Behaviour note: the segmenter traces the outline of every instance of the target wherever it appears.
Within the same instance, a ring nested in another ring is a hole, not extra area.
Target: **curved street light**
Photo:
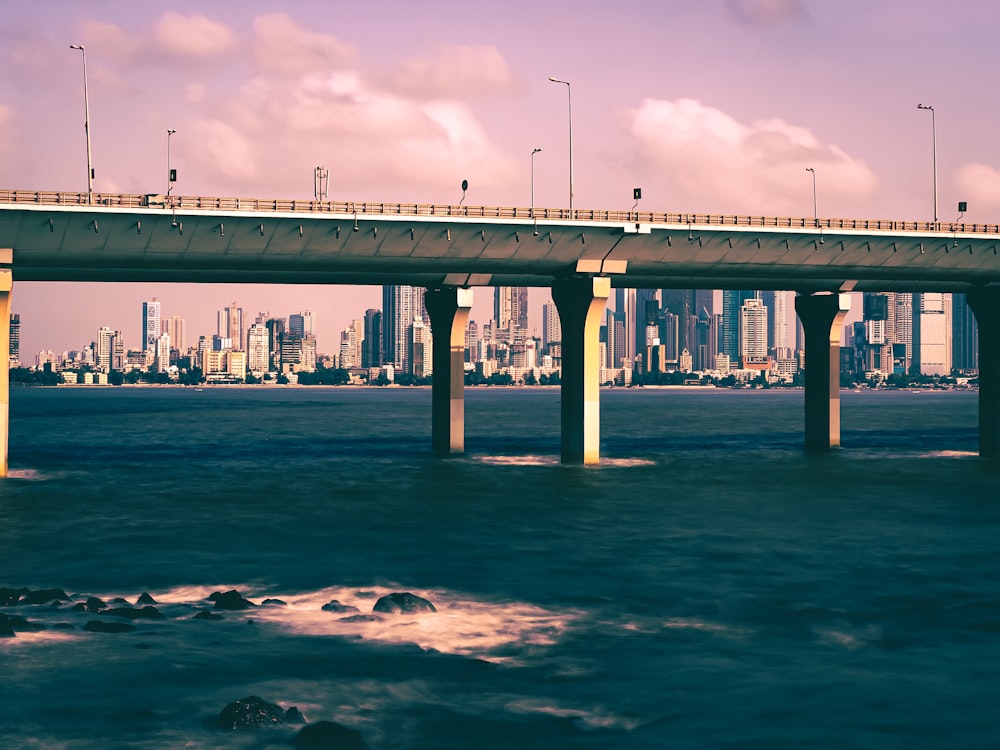
[[[937,168],[936,145],[936,126],[935,111],[933,105],[928,105],[918,104],[916,108],[930,111],[932,120],[932,140],[933,172],[934,213],[934,223],[938,223],[938,189]]]
[[[809,167],[804,170],[811,173],[812,173],[813,192],[814,214],[814,223],[818,226],[817,192],[816,191],[816,177],[815,168]]]
[[[569,128],[569,211],[570,219],[575,218],[573,207],[573,199],[574,195],[573,184],[573,149],[572,126],[572,116],[571,87],[569,82],[551,76],[547,79],[552,82],[564,84],[567,86],[568,104]]]
[[[84,124],[86,136],[87,158],[87,175],[88,193],[87,203],[92,205],[93,197],[93,179],[94,173],[92,162],[91,140],[89,126],[89,104],[88,81],[85,49],[84,45],[71,44],[69,48],[81,51],[83,60],[84,93],[85,101],[85,122]]]

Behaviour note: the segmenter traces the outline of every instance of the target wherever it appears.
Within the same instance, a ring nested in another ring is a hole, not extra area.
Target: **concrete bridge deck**
[[[796,290],[796,309],[806,334],[805,446],[823,451],[839,445],[839,341],[851,291],[964,292],[978,320],[980,341],[980,454],[1000,459],[1000,225],[583,210],[441,205],[77,193],[0,190],[0,356],[7,358],[12,281],[99,281],[408,284],[427,288],[427,306],[434,334],[433,447],[444,456],[464,450],[463,332],[475,286],[550,286],[563,327],[562,456],[565,462],[591,464],[599,461],[598,336],[603,309],[612,287]],[[8,367],[0,361],[0,475],[6,475]]]

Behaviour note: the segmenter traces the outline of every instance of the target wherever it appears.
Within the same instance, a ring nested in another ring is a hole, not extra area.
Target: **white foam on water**
[[[558,466],[562,464],[560,458],[555,456],[541,456],[527,455],[525,456],[478,456],[473,459],[486,464],[501,465],[532,466]],[[646,459],[622,458],[606,458],[602,457],[597,465],[592,465],[583,468],[592,469],[597,468],[647,466],[655,465],[654,461]]]
[[[362,590],[351,587],[334,587],[289,596],[277,595],[287,606],[263,607],[243,612],[255,620],[271,622],[298,634],[325,636],[333,635],[396,644],[413,644],[423,649],[499,662],[513,661],[528,648],[553,646],[580,615],[572,612],[556,612],[523,602],[486,602],[447,590],[416,590],[401,587],[386,588]],[[407,590],[432,602],[438,611],[395,614],[373,613],[372,609],[378,597]],[[333,599],[343,605],[358,608],[358,612],[326,612],[321,608]]]
[[[7,477],[9,479],[36,480],[40,480],[44,478],[36,469],[9,469]]]
[[[48,643],[78,640],[83,637],[84,633],[62,630],[43,630],[41,631],[16,631],[15,637],[0,638],[0,647],[5,646],[11,647],[36,645]]]
[[[860,649],[878,641],[882,638],[882,629],[876,625],[870,625],[858,628],[854,628],[844,623],[839,623],[833,627],[821,628],[815,628],[814,631],[819,641],[828,644],[841,647],[850,650]]]
[[[550,715],[560,718],[570,718],[581,722],[587,729],[633,730],[642,723],[636,718],[619,715],[599,705],[588,709],[562,706],[547,701],[543,699],[520,699],[506,703],[506,708],[513,713]]]
[[[692,630],[732,637],[742,637],[746,635],[746,631],[741,628],[735,628],[721,624],[694,618],[671,618],[662,623],[664,628],[674,630]]]

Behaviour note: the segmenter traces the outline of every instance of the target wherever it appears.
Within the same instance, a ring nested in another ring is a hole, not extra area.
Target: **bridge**
[[[425,287],[434,345],[432,444],[438,454],[464,451],[464,335],[475,286],[550,286],[563,328],[562,461],[589,464],[599,462],[598,339],[603,310],[612,287],[793,290],[806,338],[805,444],[822,451],[840,444],[839,342],[850,291],[964,292],[978,321],[980,340],[980,455],[1000,457],[1000,225],[886,220],[778,217],[475,206],[0,190],[0,355],[8,357],[10,294],[14,281],[103,281],[350,284],[406,284]],[[0,362],[0,470],[6,475],[9,362]]]

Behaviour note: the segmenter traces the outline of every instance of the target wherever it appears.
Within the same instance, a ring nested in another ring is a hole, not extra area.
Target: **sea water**
[[[297,727],[224,732],[216,720],[225,704],[250,695],[358,730],[370,748],[984,748],[1000,746],[995,692],[1000,679],[1000,475],[977,456],[977,395],[972,392],[843,392],[843,448],[821,457],[803,452],[801,391],[612,389],[601,393],[602,465],[588,468],[559,465],[559,389],[476,388],[466,390],[466,454],[446,461],[430,453],[430,393],[427,388],[57,388],[11,391],[10,477],[0,483],[0,587],[64,588],[70,603],[0,608],[46,627],[0,640],[0,748],[288,748]],[[71,610],[88,596],[135,601],[147,591],[165,619],[137,619],[132,633],[87,633],[87,621],[116,619]],[[373,617],[378,596],[407,591],[432,601],[438,612]],[[193,617],[212,606],[208,595],[233,588],[258,606],[209,621]],[[333,599],[365,617],[322,610]]]

